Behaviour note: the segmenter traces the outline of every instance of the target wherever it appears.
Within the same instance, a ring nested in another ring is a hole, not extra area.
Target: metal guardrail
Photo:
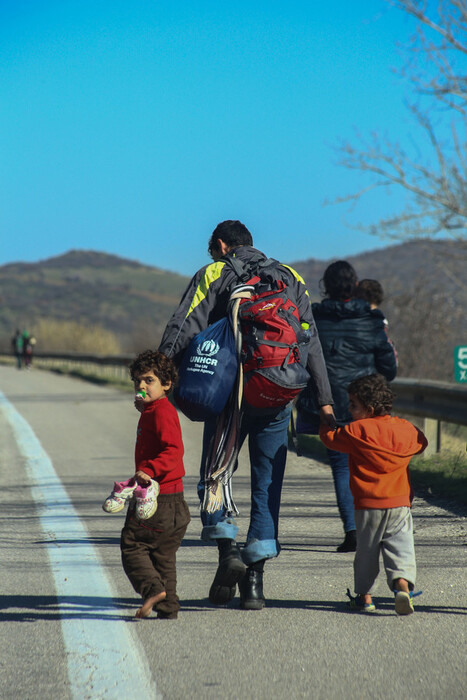
[[[428,446],[424,454],[430,456],[440,451],[442,442],[441,422],[453,423],[459,425],[467,425],[467,387],[443,382],[422,380],[406,378],[400,378],[393,381],[391,385],[396,395],[394,406],[396,412],[409,414],[423,418],[422,428],[428,440]]]
[[[400,378],[393,381],[391,385],[396,395],[394,407],[398,413],[404,413],[423,418],[423,428],[431,446],[427,452],[432,453],[439,450],[441,445],[441,435],[440,422],[446,422],[461,425],[467,425],[467,386],[435,381],[422,380],[407,378]],[[114,376],[122,380],[129,378],[128,366],[136,355],[95,355],[72,352],[63,353],[55,352],[44,353],[36,352],[33,357],[42,365],[53,368],[65,365],[72,369],[80,368],[90,372],[98,370],[105,376]]]
[[[50,352],[46,353],[36,352],[34,354],[34,358],[48,360],[57,360],[68,361],[78,363],[87,363],[101,365],[120,366],[127,367],[136,356],[135,354],[115,355],[105,355],[87,354],[79,352],[71,352]]]
[[[458,385],[435,381],[420,380],[407,378],[400,378],[392,381],[391,386],[396,394],[395,408],[400,412],[409,413],[413,415],[467,426],[467,385],[463,387]]]
[[[57,369],[64,368],[70,371],[76,371],[80,370],[89,374],[97,374],[101,375],[105,378],[113,378],[123,381],[130,379],[128,368],[130,364],[135,358],[136,354],[114,355],[97,355],[86,354],[78,352],[47,352],[49,353],[36,352],[34,355],[34,363],[43,368]]]

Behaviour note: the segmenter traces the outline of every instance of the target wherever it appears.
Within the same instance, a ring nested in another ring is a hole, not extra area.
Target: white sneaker
[[[403,591],[397,591],[395,597],[395,610],[398,615],[408,615],[414,613],[413,596],[413,592],[408,593]]]
[[[131,499],[138,485],[134,477],[122,482],[115,482],[113,491],[105,501],[102,507],[105,512],[112,513],[120,512],[124,507],[127,501]]]
[[[158,508],[157,499],[160,490],[159,485],[156,481],[151,480],[151,481],[147,487],[138,486],[133,493],[136,500],[136,515],[141,520],[146,520],[153,516]]]

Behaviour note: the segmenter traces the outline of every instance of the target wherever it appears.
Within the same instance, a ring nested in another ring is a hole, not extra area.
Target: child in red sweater
[[[155,607],[158,619],[175,619],[180,608],[176,591],[176,554],[187,528],[190,518],[188,507],[184,499],[182,478],[184,474],[182,435],[177,411],[166,397],[177,380],[177,371],[172,361],[161,353],[149,350],[140,354],[130,366],[130,374],[138,395],[134,405],[141,413],[138,424],[135,451],[135,466],[134,487],[129,479],[129,497],[133,488],[156,486],[157,505],[152,514],[148,516],[153,507],[149,504],[149,511],[144,511],[143,499],[131,498],[125,523],[121,536],[121,552],[123,567],[133,587],[143,597],[143,604],[136,614],[138,618],[148,617]],[[148,494],[149,501],[154,494]]]
[[[348,387],[350,411],[353,419],[351,423],[334,431],[324,424],[320,429],[320,437],[328,448],[349,454],[350,488],[354,499],[357,540],[357,548],[354,563],[354,577],[356,597],[350,596],[352,606],[365,612],[374,612],[375,608],[371,597],[379,571],[379,557],[381,551],[388,584],[391,590],[396,593],[395,608],[399,616],[413,613],[413,594],[416,571],[412,518],[410,509],[413,498],[409,475],[409,464],[411,457],[422,452],[428,444],[423,433],[407,421],[390,415],[394,396],[384,377],[375,374],[356,379]]]

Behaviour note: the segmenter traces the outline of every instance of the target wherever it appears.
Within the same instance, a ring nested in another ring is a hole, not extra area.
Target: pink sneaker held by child
[[[112,513],[120,512],[124,507],[127,501],[131,499],[138,485],[135,478],[134,477],[122,482],[115,482],[113,491],[105,501],[102,507],[105,512]]]
[[[159,494],[159,484],[155,481],[151,480],[147,487],[138,485],[134,492],[134,496],[136,500],[136,515],[141,520],[146,520],[153,516],[157,509],[157,498]]]

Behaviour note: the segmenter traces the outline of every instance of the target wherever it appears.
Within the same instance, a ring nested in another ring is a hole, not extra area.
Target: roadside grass
[[[299,456],[308,457],[327,464],[327,452],[325,447],[318,436],[314,435],[300,434],[293,440],[289,433],[289,449],[296,451]]]
[[[410,472],[415,490],[420,489],[435,497],[440,496],[452,499],[467,506],[467,454],[456,454],[442,451],[428,458],[418,457],[411,461]]]
[[[413,459],[410,468],[414,487],[420,487],[433,496],[442,495],[467,505],[467,426],[455,425],[441,422],[441,452],[426,458],[422,455]]]

